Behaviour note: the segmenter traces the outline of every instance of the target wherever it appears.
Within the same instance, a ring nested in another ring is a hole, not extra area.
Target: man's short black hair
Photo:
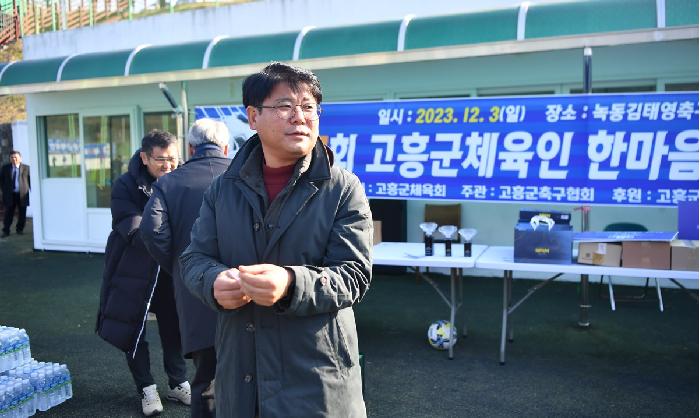
[[[279,62],[273,62],[267,66],[260,72],[253,74],[246,78],[242,86],[243,100],[243,105],[246,107],[250,106],[257,107],[261,106],[264,100],[269,97],[275,87],[281,83],[285,83],[297,94],[302,87],[308,86],[312,95],[319,105],[322,100],[322,93],[320,83],[315,74],[311,71]]]
[[[155,129],[147,133],[143,138],[141,144],[141,151],[150,154],[154,147],[167,148],[173,144],[177,143],[177,138],[169,132]]]
[[[11,150],[9,154],[9,156],[15,155],[19,155],[21,158],[21,153],[17,150]]]

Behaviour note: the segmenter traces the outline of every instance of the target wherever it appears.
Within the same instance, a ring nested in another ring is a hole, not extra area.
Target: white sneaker
[[[145,416],[149,416],[156,415],[163,412],[163,407],[155,384],[142,388],[142,411]]]
[[[185,381],[174,388],[169,390],[166,396],[167,399],[176,402],[180,402],[186,405],[191,405],[191,390],[189,382]]]

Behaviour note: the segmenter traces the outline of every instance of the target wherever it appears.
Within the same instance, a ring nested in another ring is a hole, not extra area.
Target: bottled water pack
[[[72,385],[70,373],[66,365],[55,363],[40,362],[31,358],[31,354],[28,335],[24,329],[0,326],[0,418],[22,418],[34,415],[37,410],[44,411],[63,402],[72,397]]]
[[[35,405],[35,391],[29,379],[23,379],[0,375],[0,418],[22,418],[34,415],[36,410]]]
[[[34,395],[34,405],[37,410],[41,411],[45,411],[52,407],[57,405],[72,397],[72,385],[70,373],[66,365],[55,363],[39,362],[34,359],[29,362],[19,367],[6,372],[7,377],[17,379],[28,381],[31,385]],[[0,413],[0,418],[5,418],[1,412]]]
[[[0,373],[17,367],[31,360],[31,353],[28,334],[24,329],[12,328],[13,327],[0,326]]]

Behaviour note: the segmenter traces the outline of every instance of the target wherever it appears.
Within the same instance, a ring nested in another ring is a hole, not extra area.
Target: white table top
[[[597,275],[604,275],[634,277],[642,277],[672,279],[698,280],[699,275],[698,271],[689,271],[667,270],[632,268],[599,266],[580,264],[550,264],[528,263],[518,263],[514,262],[514,254],[513,247],[495,246],[491,246],[481,254],[476,263],[475,268],[519,271],[542,272]]]
[[[487,246],[483,245],[472,245],[472,257],[463,257],[463,244],[452,244],[452,256],[448,257],[445,256],[445,247],[444,243],[434,243],[434,256],[425,256],[425,247],[423,243],[389,242],[382,242],[374,246],[373,251],[373,264],[380,265],[427,267],[468,268],[474,267],[477,257],[486,250]]]

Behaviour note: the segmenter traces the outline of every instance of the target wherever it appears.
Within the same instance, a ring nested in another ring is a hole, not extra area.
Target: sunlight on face
[[[178,152],[176,144],[171,144],[168,148],[158,147],[154,147],[150,153],[141,152],[140,155],[143,163],[147,168],[148,172],[157,179],[173,170],[177,167],[178,159]]]

